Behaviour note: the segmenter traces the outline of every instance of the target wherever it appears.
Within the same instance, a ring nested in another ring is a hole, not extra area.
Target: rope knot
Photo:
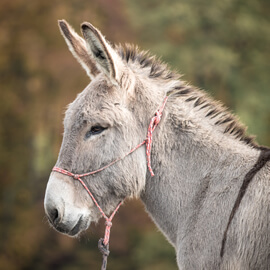
[[[112,227],[112,222],[108,220],[107,221],[106,219],[105,224],[107,227]]]
[[[74,174],[73,177],[76,181],[77,180],[80,178],[80,175],[78,174]]]
[[[163,113],[158,110],[155,115],[155,119],[154,124],[156,125],[160,122],[162,114]]]
[[[100,238],[102,239],[99,239],[98,243],[98,247],[100,251],[102,254],[102,255],[107,256],[109,256],[110,251],[109,250],[108,245],[105,245],[104,243],[104,239]]]

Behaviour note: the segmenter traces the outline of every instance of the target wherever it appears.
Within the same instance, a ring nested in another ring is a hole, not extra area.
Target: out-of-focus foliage
[[[151,48],[151,51],[156,53],[178,70],[185,74],[184,78],[197,86],[210,91],[217,99],[221,100],[234,111],[249,128],[249,132],[256,134],[259,142],[270,145],[270,78],[269,74],[270,68],[270,23],[269,16],[270,8],[269,1],[263,0],[256,1],[250,0],[232,0],[220,1],[210,0],[206,1],[192,0],[186,1],[172,0],[168,1],[140,0],[135,1],[129,0],[130,15],[138,36],[140,36],[139,42],[143,48]]]
[[[184,78],[199,87],[209,90],[216,98],[220,99],[236,112],[249,127],[250,132],[258,135],[259,142],[270,145],[270,132],[269,55],[270,40],[269,1],[264,0],[188,1],[98,0],[84,1],[72,0],[40,1],[2,0],[0,4],[0,83],[1,87],[0,112],[0,175],[1,179],[0,198],[0,269],[14,270],[21,269],[63,269],[67,270],[80,269],[100,269],[101,257],[96,248],[98,238],[103,235],[104,225],[94,226],[79,240],[69,238],[49,229],[43,209],[43,199],[47,180],[51,169],[56,160],[61,140],[63,114],[65,107],[89,82],[88,78],[69,52],[57,26],[57,19],[65,18],[79,31],[80,22],[89,21],[102,30],[108,39],[114,42],[134,42],[160,56],[175,68],[186,74]],[[152,269],[176,269],[175,255],[172,248],[154,226],[144,212],[141,203],[128,201],[117,215],[112,230],[109,264],[110,269]]]

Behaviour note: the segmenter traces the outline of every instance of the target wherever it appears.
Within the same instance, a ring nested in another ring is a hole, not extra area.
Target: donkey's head
[[[62,144],[56,166],[77,174],[93,171],[108,164],[117,158],[121,157],[145,138],[149,118],[143,119],[144,108],[139,108],[136,91],[136,76],[115,50],[105,39],[100,32],[89,23],[82,24],[81,28],[84,39],[77,35],[65,21],[60,21],[59,24],[61,32],[71,52],[86,71],[91,79],[91,83],[77,97],[69,106],[66,112],[64,123],[64,132]],[[52,225],[59,231],[73,236],[86,229],[92,221],[97,221],[101,215],[86,191],[79,182],[68,176],[52,172],[47,186],[45,198],[45,211]],[[120,201],[127,197],[139,195],[145,184],[146,172],[146,159],[144,149],[142,148],[117,163],[96,174],[84,177],[84,181],[107,216],[115,208]]]

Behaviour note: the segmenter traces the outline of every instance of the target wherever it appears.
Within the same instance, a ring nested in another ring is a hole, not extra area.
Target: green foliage
[[[177,269],[175,262],[176,261],[176,257],[174,249],[168,243],[161,234],[155,231],[151,231],[140,235],[140,239],[138,242],[134,251],[134,258],[137,263],[137,269],[145,270],[152,269],[158,270],[167,269]]]
[[[270,83],[269,68],[270,27],[269,14],[269,2],[265,1],[242,0],[232,1],[199,1],[195,0],[187,1],[172,0],[168,1],[133,1],[129,0],[130,14],[142,47],[148,49],[160,56],[184,74],[186,79],[196,86],[210,91],[216,98],[221,100],[231,108],[249,127],[250,132],[258,135],[258,142],[269,145],[270,141],[270,100],[269,87]]]
[[[43,200],[46,183],[52,167],[56,160],[61,141],[63,110],[89,82],[88,78],[69,52],[58,30],[57,19],[66,18],[79,33],[79,24],[86,20],[90,21],[104,32],[108,39],[115,42],[133,42],[165,59],[170,65],[184,73],[186,80],[199,87],[209,90],[216,98],[220,99],[233,109],[250,128],[250,132],[258,135],[259,142],[270,145],[270,137],[269,50],[270,44],[269,1],[264,0],[186,1],[172,0],[168,1],[140,0],[113,1],[105,0],[79,1],[75,0],[57,1],[41,1],[2,0],[0,4],[0,81],[1,85],[0,128],[0,175],[1,179],[0,200],[0,269],[34,269],[38,270],[53,269],[100,269],[101,257],[96,247],[98,236],[102,236],[104,228],[102,221],[100,226],[92,226],[88,233],[79,240],[63,236],[48,227],[43,208]],[[152,269],[176,269],[175,255],[173,249],[160,233],[158,233],[138,202],[130,202],[118,212],[112,231],[111,252],[109,260],[109,269]]]

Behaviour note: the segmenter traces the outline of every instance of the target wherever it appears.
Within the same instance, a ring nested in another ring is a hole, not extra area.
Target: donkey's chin
[[[63,234],[67,235],[71,237],[77,237],[83,232],[87,230],[91,223],[91,218],[82,216],[80,216],[78,220],[74,222],[68,221],[66,222],[62,222],[58,224],[53,224],[50,222],[54,229]]]

